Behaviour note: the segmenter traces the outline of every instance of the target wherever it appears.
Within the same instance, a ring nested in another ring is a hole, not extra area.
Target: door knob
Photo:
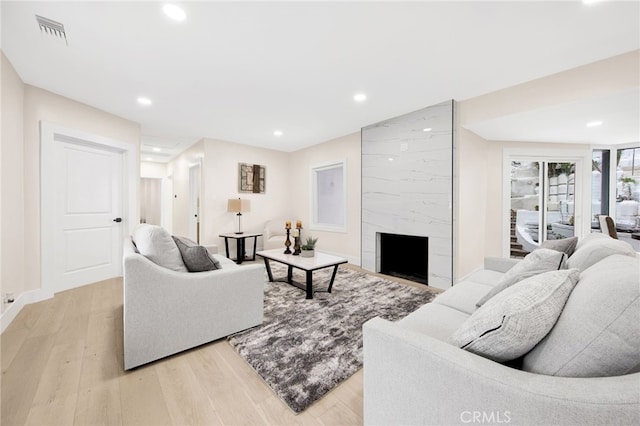
[[[119,217],[112,220],[117,223],[118,223],[122,222],[122,218]]]

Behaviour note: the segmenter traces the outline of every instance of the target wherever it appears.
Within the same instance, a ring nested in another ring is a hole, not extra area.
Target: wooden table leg
[[[313,295],[312,276],[312,271],[308,270],[310,271],[306,271],[306,299],[313,299]]]
[[[244,238],[238,238],[240,239],[236,239],[236,257],[237,255],[236,262],[237,264],[241,264],[243,262],[244,254]]]
[[[331,293],[332,288],[334,281],[338,268],[339,265],[335,265],[334,268],[329,285],[328,290],[329,293]]]
[[[254,236],[253,254],[251,259],[249,260],[253,261],[255,260],[257,248],[257,237],[259,236]]]
[[[228,238],[224,237],[225,247],[226,257],[230,259],[229,252]]]
[[[293,268],[292,266],[288,266],[287,275],[287,281],[290,285],[292,282],[292,278]]]
[[[265,265],[266,270],[268,275],[268,278],[270,282],[274,282],[273,276],[272,273],[270,266],[269,260],[267,258],[263,258]]]

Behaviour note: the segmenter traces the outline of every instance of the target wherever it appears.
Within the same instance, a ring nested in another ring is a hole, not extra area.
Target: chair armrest
[[[486,423],[539,424],[638,424],[640,417],[638,406],[640,402],[640,373],[615,377],[593,378],[568,378],[533,374],[504,366],[423,334],[412,331],[380,318],[374,318],[363,325],[364,349],[364,421],[366,425],[390,424],[469,424],[478,411]]]
[[[496,257],[485,257],[484,262],[484,268],[490,270],[503,273],[508,271],[510,269],[521,260],[517,259],[506,258]]]

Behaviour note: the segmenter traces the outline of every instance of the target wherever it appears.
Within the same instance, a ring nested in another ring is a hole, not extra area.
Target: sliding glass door
[[[544,241],[549,240],[568,238],[575,235],[576,179],[576,162],[547,161],[522,158],[515,158],[510,161],[510,201],[509,205],[510,229],[510,257],[522,257],[534,250]]]

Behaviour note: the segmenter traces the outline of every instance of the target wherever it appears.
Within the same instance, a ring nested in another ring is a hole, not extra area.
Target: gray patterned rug
[[[436,293],[430,291],[426,286],[422,289],[403,285],[371,275],[340,267],[331,293],[315,293],[313,300],[306,300],[304,291],[283,282],[267,283],[265,291],[264,320],[263,325],[229,336],[228,341],[287,405],[296,413],[301,412],[359,369],[362,365],[362,324],[374,317],[378,316],[394,321],[402,318],[433,299]],[[333,267],[314,272],[314,284],[328,282]],[[285,267],[271,263],[275,279],[285,276]],[[294,274],[294,279],[304,282],[302,275]]]

